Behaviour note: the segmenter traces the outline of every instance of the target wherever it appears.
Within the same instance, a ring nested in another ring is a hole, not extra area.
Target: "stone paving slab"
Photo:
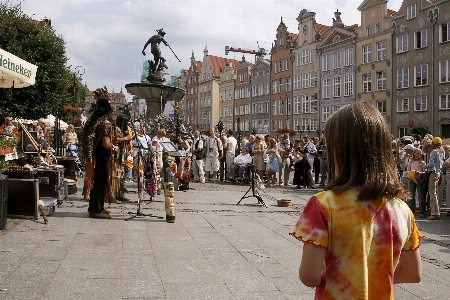
[[[163,197],[158,195],[153,202],[144,201],[141,206],[141,212],[154,216],[134,218],[125,222],[138,207],[136,201],[109,205],[113,219],[109,220],[88,219],[87,203],[81,200],[80,191],[62,204],[49,218],[49,224],[45,225],[41,219],[8,219],[8,228],[0,233],[0,290],[0,299],[162,299],[259,299],[313,299],[315,290],[303,286],[298,279],[298,270],[303,244],[289,235],[301,211],[308,200],[317,190],[298,190],[292,187],[273,187],[260,192],[269,208],[262,207],[254,197],[244,199],[237,205],[249,186],[224,184],[207,184],[191,183],[192,190],[176,193],[176,223],[170,224],[163,219],[165,215]],[[425,236],[421,248],[423,267],[423,281],[419,284],[402,284],[395,287],[395,299],[448,299],[450,286],[450,217],[443,215],[442,221],[434,222],[423,219],[417,221],[420,230]],[[278,207],[275,199],[291,199],[293,207]],[[128,192],[127,197],[135,201],[138,195]]]

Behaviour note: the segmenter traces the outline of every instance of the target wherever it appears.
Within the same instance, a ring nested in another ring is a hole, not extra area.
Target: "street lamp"
[[[82,66],[79,66],[75,67],[75,70],[73,74],[73,107],[75,107],[76,97],[76,80],[77,74],[79,78],[80,77],[85,74],[85,70]]]

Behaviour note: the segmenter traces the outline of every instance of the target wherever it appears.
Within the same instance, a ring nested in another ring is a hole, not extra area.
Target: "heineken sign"
[[[38,67],[2,49],[0,49],[0,87],[7,88],[13,87],[18,88],[26,87],[35,83],[35,79],[37,68]]]

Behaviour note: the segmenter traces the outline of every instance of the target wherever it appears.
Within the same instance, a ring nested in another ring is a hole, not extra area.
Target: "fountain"
[[[156,35],[154,35],[147,41],[142,52],[145,57],[145,50],[149,44],[150,45],[154,60],[148,60],[149,66],[149,70],[146,78],[148,82],[132,83],[126,84],[125,87],[128,93],[146,101],[147,107],[147,120],[150,120],[163,113],[167,101],[172,100],[176,102],[181,101],[185,94],[185,90],[176,87],[168,86],[163,84],[165,80],[163,77],[164,71],[167,67],[165,58],[161,56],[159,45],[162,41],[167,46],[168,46],[178,60],[180,61],[168,43],[165,41],[164,36],[166,34],[163,29],[158,29]]]

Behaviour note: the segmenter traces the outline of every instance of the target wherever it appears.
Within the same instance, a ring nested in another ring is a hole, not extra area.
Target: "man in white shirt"
[[[311,143],[310,137],[306,134],[303,135],[303,140],[305,144],[305,146],[308,150],[308,162],[310,163],[311,167],[312,168],[313,168],[314,158],[317,154],[317,150],[316,147],[312,141]]]
[[[200,137],[200,133],[197,129],[194,132],[194,139],[191,148],[190,152],[193,154],[193,160],[192,167],[195,181],[200,181],[201,183],[205,183],[204,169],[203,164],[203,149],[204,147],[202,139]]]
[[[292,144],[289,138],[289,133],[286,133],[280,137],[280,140],[278,144],[278,150],[282,159],[282,164],[280,164],[279,168],[278,181],[281,186],[284,183],[285,186],[290,186],[289,179],[291,168],[291,162],[290,155],[292,148]]]
[[[205,158],[205,168],[204,166],[205,173],[205,178],[209,179],[209,175],[212,170],[213,173],[212,181],[215,182],[217,179],[217,174],[220,165],[219,160],[219,156],[222,156],[223,146],[221,140],[215,136],[215,130],[213,127],[210,131],[210,137],[206,138],[205,144],[206,153]]]
[[[241,150],[241,154],[234,158],[233,164],[231,167],[230,180],[234,180],[235,178],[236,171],[239,170],[239,176],[241,180],[243,180],[246,169],[249,166],[247,165],[252,163],[252,158],[249,154],[248,148],[246,147],[242,147]]]
[[[147,153],[152,144],[152,139],[146,134],[146,130],[145,126],[140,127],[140,132],[136,136],[132,143],[135,150],[139,152],[142,147],[142,152],[141,152],[143,156]]]
[[[233,164],[235,156],[236,150],[238,149],[237,146],[237,140],[234,138],[233,133],[233,132],[230,128],[227,133],[227,143],[228,149],[226,155],[226,160],[227,170],[230,175],[231,173],[231,167]]]

